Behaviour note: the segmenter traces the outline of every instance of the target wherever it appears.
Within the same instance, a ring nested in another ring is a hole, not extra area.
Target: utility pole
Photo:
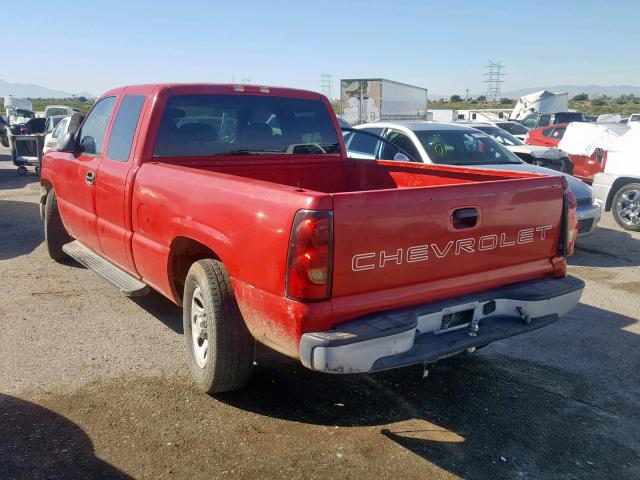
[[[468,87],[466,90],[465,88],[465,102],[466,104],[469,100],[469,96],[468,95],[469,91]]]
[[[506,74],[501,71],[506,67],[502,65],[501,61],[495,62],[489,60],[489,64],[484,67],[485,73],[482,75],[488,78],[483,82],[487,84],[487,100],[494,104],[498,102],[501,96],[501,84],[505,82],[502,79]]]
[[[321,82],[320,80],[321,88],[321,93],[331,100],[332,82],[332,78],[331,74],[326,73],[322,73],[324,74],[321,74]]]

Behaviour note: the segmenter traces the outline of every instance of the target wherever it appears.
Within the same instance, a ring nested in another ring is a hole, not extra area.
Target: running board
[[[119,290],[121,294],[129,297],[142,296],[148,294],[150,288],[146,284],[139,280],[94,252],[76,240],[63,246],[62,248],[64,252],[79,263],[101,276]]]

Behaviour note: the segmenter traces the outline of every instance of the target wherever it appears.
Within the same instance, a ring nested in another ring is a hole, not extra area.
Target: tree
[[[588,101],[589,99],[589,98],[588,94],[584,93],[582,93],[575,95],[572,99],[572,101]]]
[[[79,96],[78,99],[78,101],[82,102],[86,102],[87,100],[88,99],[84,96]]]
[[[458,95],[452,95],[450,98],[450,102],[454,103],[457,102],[461,102],[462,100],[462,98]]]
[[[486,102],[486,96],[482,95],[483,96],[478,96],[477,99],[478,102]]]
[[[500,104],[510,104],[514,102],[513,100],[505,97],[504,97],[500,99]]]
[[[593,99],[592,98],[591,105],[594,106],[603,106],[607,104],[607,100],[604,96],[602,97],[597,97]]]

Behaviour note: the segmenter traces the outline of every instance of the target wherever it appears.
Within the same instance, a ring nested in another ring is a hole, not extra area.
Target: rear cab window
[[[154,147],[154,157],[211,156],[237,156],[259,154],[340,154],[340,145],[334,123],[324,103],[320,100],[244,94],[184,94],[170,97],[163,113]]]

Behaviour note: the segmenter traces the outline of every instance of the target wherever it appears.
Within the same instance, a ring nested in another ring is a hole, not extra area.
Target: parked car
[[[46,134],[44,141],[43,155],[52,150],[57,150],[60,146],[65,136],[69,133],[74,133],[82,119],[81,114],[76,114],[73,116],[64,117],[58,121],[54,129]]]
[[[560,173],[543,167],[527,164],[489,136],[469,126],[449,123],[421,122],[380,122],[355,126],[356,131],[363,130],[378,135],[404,150],[413,161],[429,164],[443,164],[463,166],[471,168],[485,168],[558,175],[562,175],[575,195],[578,203],[579,235],[586,236],[595,230],[600,219],[600,207],[594,201],[592,189],[581,181],[569,175]],[[392,147],[385,146],[377,139],[352,136],[345,138],[348,155],[354,158],[372,159],[393,158]],[[476,148],[484,148],[485,152],[476,152]]]
[[[242,387],[248,380],[252,369],[255,339],[297,359],[310,369],[333,373],[369,372],[429,362],[548,325],[577,306],[585,283],[567,275],[566,257],[571,254],[577,231],[575,198],[563,177],[515,171],[485,171],[433,165],[347,159],[343,138],[329,101],[320,94],[298,90],[246,85],[171,84],[134,86],[107,91],[93,106],[76,135],[67,135],[59,150],[47,152],[42,165],[41,197],[46,249],[55,261],[71,256],[110,281],[125,295],[142,295],[152,287],[182,307],[187,359],[195,382],[203,392],[220,392]],[[490,138],[489,147],[511,162],[519,160]],[[490,137],[464,127],[474,137]]]
[[[530,129],[520,123],[513,121],[501,121],[499,122],[486,122],[492,124],[506,131],[514,136],[524,142],[527,135]]]
[[[628,131],[629,127],[625,125],[613,124],[582,123],[561,124],[544,128],[531,130],[527,139],[527,143],[532,145],[553,146],[566,150],[574,166],[573,175],[585,182],[591,183],[595,174],[602,171],[607,160],[607,153],[608,137],[617,137]]]
[[[608,151],[607,160],[603,172],[594,174],[593,187],[596,200],[605,211],[611,211],[614,218],[619,225],[630,231],[640,231],[640,162],[638,162],[638,152],[640,152],[640,129],[634,128],[623,135],[618,143]]]
[[[63,117],[72,115],[79,112],[79,109],[63,105],[46,105],[44,112],[44,117],[47,118],[54,116],[59,116]]]
[[[573,163],[568,157],[567,153],[557,148],[528,145],[502,129],[490,124],[470,122],[460,122],[472,128],[474,128],[488,134],[528,164],[538,165],[547,168],[569,174],[573,174]]]
[[[563,112],[559,113],[530,113],[519,122],[529,129],[534,129],[552,125],[576,122],[583,122],[585,121],[583,113],[579,112]]]
[[[537,145],[551,147],[557,147],[564,134],[569,123],[564,123],[562,124],[558,124],[547,127],[538,128],[530,130],[525,140],[525,142],[531,145]]]

